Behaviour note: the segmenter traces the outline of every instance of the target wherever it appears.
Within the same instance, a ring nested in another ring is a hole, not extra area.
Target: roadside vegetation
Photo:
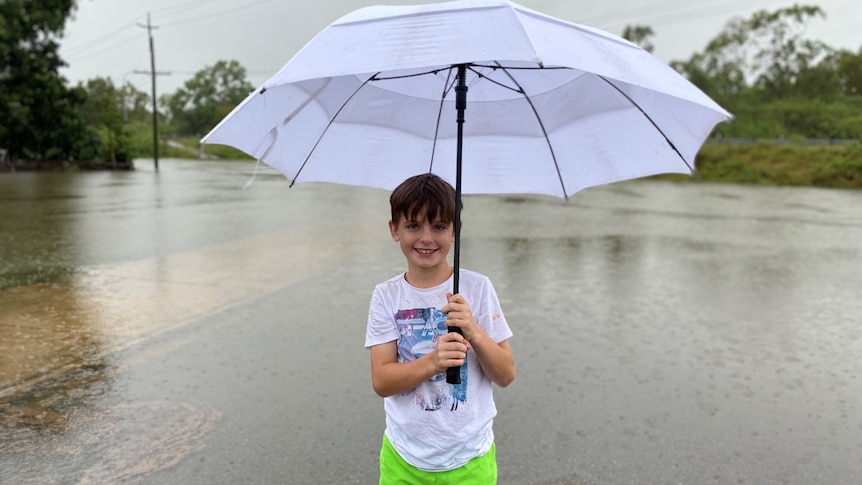
[[[724,183],[737,183],[761,185],[804,186],[856,189],[862,188],[862,143],[850,143],[831,145],[814,145],[797,142],[777,143],[773,140],[742,144],[711,141],[705,144],[697,155],[695,177],[672,174],[654,176],[658,179],[680,181]]]
[[[816,6],[797,5],[730,20],[703,50],[670,64],[736,117],[735,122],[719,124],[697,158],[698,180],[724,182],[859,188],[862,182],[862,45],[857,52],[834,48],[804,35],[808,24],[824,20],[826,13]],[[129,168],[132,159],[153,157],[153,125],[152,98],[129,83],[118,85],[111,78],[96,78],[72,87],[57,71],[65,64],[57,52],[65,24],[76,8],[77,0],[50,0],[43,2],[7,0],[0,7],[0,89],[0,148],[8,149],[7,160],[0,160],[0,170],[23,169]],[[197,141],[255,88],[247,81],[245,68],[235,60],[222,60],[199,71],[175,92],[161,95],[158,100],[159,154],[163,157],[214,157],[230,159],[249,159],[242,152],[228,147],[209,145],[201,150]],[[626,26],[623,36],[651,51],[654,32],[648,25]],[[805,145],[799,139],[844,140],[836,145]],[[727,142],[739,138],[765,140],[755,143]],[[766,140],[792,140],[784,144]]]
[[[797,143],[780,144],[762,143],[748,145],[736,144],[708,143],[700,150],[696,163],[699,180],[714,182],[727,182],[769,185],[809,186],[843,188],[862,188],[862,147],[859,143],[836,145],[805,145]]]

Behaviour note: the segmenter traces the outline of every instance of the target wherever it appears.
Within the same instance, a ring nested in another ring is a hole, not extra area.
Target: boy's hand
[[[482,330],[475,321],[468,303],[462,295],[458,294],[446,293],[448,302],[441,310],[447,317],[447,326],[452,326],[460,328],[464,337],[468,342]]]
[[[463,336],[453,332],[450,332],[440,336],[434,355],[434,363],[438,373],[444,372],[451,367],[460,367],[464,362],[468,348],[465,338]]]

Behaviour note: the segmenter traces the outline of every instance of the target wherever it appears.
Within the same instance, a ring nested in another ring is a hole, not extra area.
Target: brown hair
[[[415,220],[423,210],[428,221],[432,222],[437,219],[447,223],[454,223],[455,215],[455,191],[450,184],[435,174],[427,173],[408,178],[393,191],[390,197],[391,212],[392,222],[397,225],[400,221],[400,217],[404,216],[406,220]]]

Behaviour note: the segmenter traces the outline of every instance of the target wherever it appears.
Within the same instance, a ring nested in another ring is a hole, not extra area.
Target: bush
[[[740,144],[706,143],[698,154],[696,164],[699,180],[711,182],[725,182],[770,185],[793,185],[797,186],[810,185],[841,188],[862,188],[862,144],[816,146],[789,143],[780,145],[762,142],[755,144]]]
[[[836,155],[817,168],[812,175],[811,180],[813,185],[824,187],[847,188],[858,188],[862,187],[862,146],[858,145],[854,145],[844,152]]]

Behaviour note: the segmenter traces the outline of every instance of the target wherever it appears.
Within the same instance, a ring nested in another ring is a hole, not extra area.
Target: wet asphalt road
[[[401,254],[386,234],[386,193],[318,185],[288,187],[277,177],[261,176],[248,192],[241,189],[250,167],[219,163],[166,161],[157,179],[143,166],[137,173],[76,179],[79,185],[29,180],[28,191],[2,201],[3,210],[19,213],[28,206],[39,224],[4,216],[30,244],[30,256],[6,232],[2,247],[7,273],[28,272],[27,261],[41,261],[51,280],[0,290],[0,484],[142,483],[167,484],[254,483],[376,483],[376,463],[383,425],[382,401],[371,390],[364,336],[368,299],[372,286],[402,270]],[[463,265],[492,277],[513,330],[518,377],[511,387],[496,391],[499,413],[496,429],[501,484],[855,484],[862,475],[862,337],[858,324],[862,317],[862,221],[859,192],[637,182],[586,191],[568,203],[531,197],[472,197],[466,202]],[[53,201],[38,211],[30,201]],[[66,277],[52,268],[73,268]],[[117,206],[118,193],[129,198]]]

